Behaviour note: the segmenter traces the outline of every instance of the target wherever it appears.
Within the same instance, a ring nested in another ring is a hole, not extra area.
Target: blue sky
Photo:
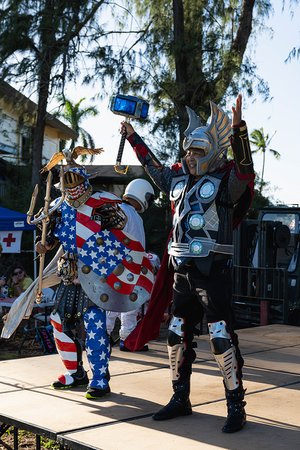
[[[300,47],[300,8],[298,7],[292,20],[288,11],[281,13],[281,5],[275,9],[275,15],[270,18],[269,23],[274,31],[272,40],[266,32],[261,38],[257,40],[256,53],[255,59],[261,76],[268,81],[271,93],[272,101],[263,103],[259,98],[255,102],[247,101],[247,107],[245,111],[245,117],[247,121],[249,130],[263,126],[264,130],[271,136],[276,132],[270,146],[281,153],[281,160],[276,160],[271,153],[267,153],[266,160],[265,179],[270,182],[273,188],[273,197],[289,204],[300,204],[300,81],[300,59],[284,63],[291,49],[295,46]],[[257,172],[261,171],[262,157],[255,156],[255,167]],[[275,3],[282,4],[279,0]]]
[[[269,83],[272,100],[264,103],[260,97],[248,99],[244,94],[244,117],[247,122],[249,131],[261,127],[271,136],[276,131],[270,146],[282,154],[280,160],[276,160],[270,152],[266,154],[265,180],[270,182],[270,189],[264,193],[270,195],[279,202],[289,204],[300,204],[300,93],[300,58],[288,63],[284,62],[293,46],[300,46],[300,6],[295,9],[295,13],[292,19],[289,10],[281,11],[281,0],[276,0],[275,11],[266,24],[273,29],[273,39],[267,30],[254,39],[250,52],[257,65],[259,75]],[[119,145],[120,136],[119,132],[120,116],[114,116],[109,110],[109,99],[97,104],[100,116],[84,121],[83,127],[91,133],[97,146],[105,148],[105,153],[98,157],[95,162],[99,164],[114,164]],[[88,99],[92,97],[94,92],[77,87],[76,91],[72,89],[68,91],[68,96],[74,101],[84,96]],[[137,164],[128,142],[125,147],[123,159],[124,164]],[[254,159],[256,172],[260,173],[262,166],[262,155],[257,155]],[[136,125],[136,129],[143,135],[144,131]]]

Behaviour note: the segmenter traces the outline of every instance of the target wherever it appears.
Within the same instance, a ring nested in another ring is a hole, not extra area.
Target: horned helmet
[[[189,122],[188,126],[184,132],[185,136],[183,143],[183,148],[186,153],[191,148],[204,150],[205,154],[203,157],[197,159],[196,175],[200,176],[212,170],[216,164],[219,158],[227,155],[227,150],[230,145],[231,127],[230,121],[228,115],[218,106],[214,103],[210,101],[211,114],[205,126],[199,117],[192,109],[186,106],[187,114],[188,112]]]

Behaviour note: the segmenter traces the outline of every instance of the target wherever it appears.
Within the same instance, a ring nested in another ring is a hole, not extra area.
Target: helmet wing
[[[203,126],[203,124],[200,118],[195,112],[195,111],[190,108],[191,107],[186,106],[186,110],[188,115],[189,121],[189,122],[188,126],[184,132],[184,134],[187,138],[191,132],[195,129],[199,127]]]
[[[210,120],[209,118],[207,129],[207,133],[210,133],[213,139],[215,148],[217,149],[216,153],[221,153],[225,149],[229,147],[230,143],[231,128],[231,124],[228,115],[217,105],[214,102],[210,101],[211,113]]]

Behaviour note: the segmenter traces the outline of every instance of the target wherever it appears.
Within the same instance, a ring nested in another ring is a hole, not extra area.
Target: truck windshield
[[[272,248],[272,256],[269,251],[270,258],[269,256],[268,267],[283,268],[290,272],[294,272],[296,268],[299,251],[299,229],[300,223],[298,214],[280,211],[278,212],[267,212],[261,216],[261,221],[270,223],[274,221],[274,227],[268,227],[269,238],[268,239],[266,233],[263,238],[259,234],[252,261],[253,267],[259,267],[262,261],[260,256],[262,251],[264,252],[268,251],[264,246],[267,241],[270,243],[268,248]],[[288,227],[290,234],[290,239],[282,245],[278,244],[278,238],[276,241],[275,230],[280,231],[281,224],[285,226],[285,236],[287,231],[286,227]],[[264,239],[261,242],[260,239]]]
[[[262,218],[263,221],[269,221],[280,222],[284,225],[287,225],[289,228],[291,233],[298,233],[299,231],[299,217],[297,214],[293,214],[287,213],[286,214],[282,213],[265,213]]]

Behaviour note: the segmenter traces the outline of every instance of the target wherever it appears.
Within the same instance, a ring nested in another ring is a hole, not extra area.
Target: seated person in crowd
[[[0,286],[7,285],[9,290],[9,297],[18,297],[21,293],[25,291],[33,281],[27,274],[23,266],[19,264],[16,264],[11,271],[11,275],[8,277],[3,277],[0,281]]]

